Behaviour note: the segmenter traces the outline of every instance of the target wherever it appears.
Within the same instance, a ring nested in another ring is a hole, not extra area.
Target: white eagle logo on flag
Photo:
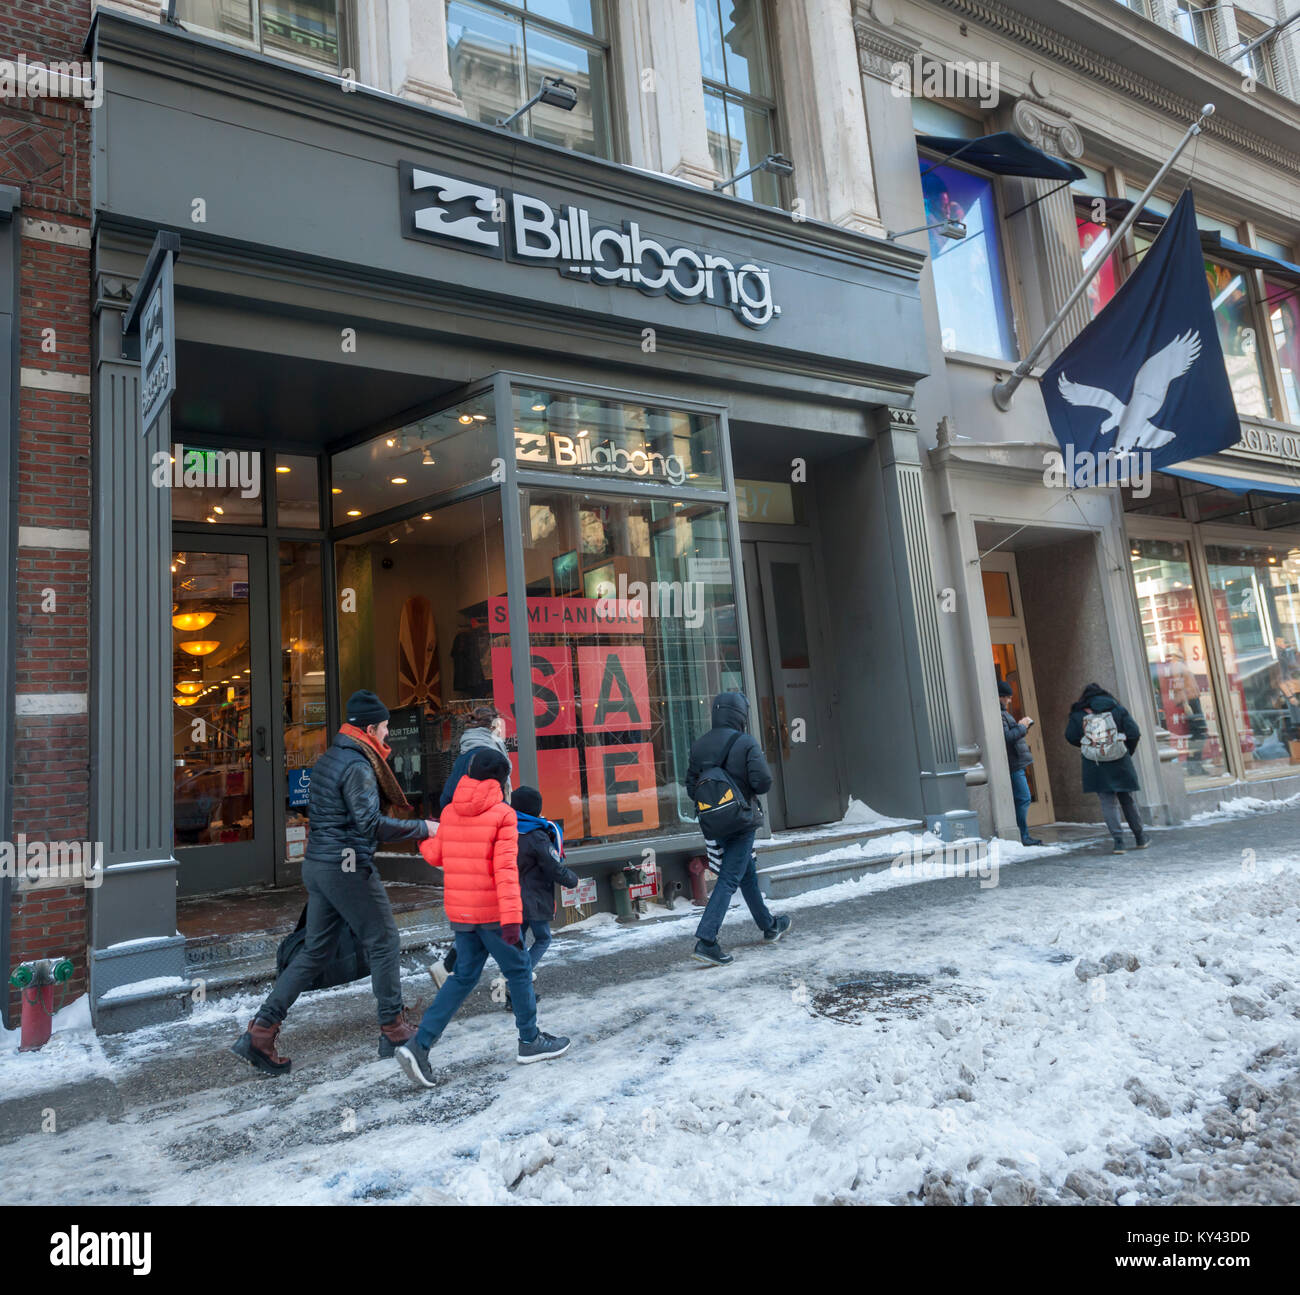
[[[1072,405],[1101,407],[1110,414],[1098,430],[1104,435],[1118,428],[1114,451],[1124,453],[1139,449],[1157,449],[1175,439],[1175,433],[1156,426],[1150,421],[1164,404],[1169,386],[1187,372],[1200,355],[1201,346],[1199,330],[1189,330],[1175,338],[1143,363],[1136,376],[1129,402],[1125,404],[1108,390],[1073,382],[1062,373],[1057,381],[1061,396]]]

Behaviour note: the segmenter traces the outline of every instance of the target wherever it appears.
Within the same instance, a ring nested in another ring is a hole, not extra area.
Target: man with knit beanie
[[[437,831],[436,821],[388,817],[411,810],[387,761],[391,751],[386,741],[390,711],[372,691],[358,690],[348,701],[345,721],[332,744],[312,769],[308,808],[310,831],[301,876],[308,893],[306,937],[302,948],[281,974],[252,1023],[230,1050],[266,1074],[288,1074],[292,1061],[278,1054],[275,1043],[283,1020],[296,998],[317,979],[331,958],[345,923],[367,950],[380,1025],[379,1057],[392,1057],[396,1047],[414,1037],[415,1027],[405,1018],[400,981],[400,939],[388,897],[374,864],[376,843],[427,839]]]

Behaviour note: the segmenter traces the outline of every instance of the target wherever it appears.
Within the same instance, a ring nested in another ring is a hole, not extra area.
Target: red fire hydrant
[[[705,875],[708,870],[706,861],[703,856],[696,856],[690,860],[688,866],[693,904],[702,907],[708,904],[708,893],[705,881]]]
[[[40,1049],[50,1038],[54,1011],[53,1000],[54,986],[70,980],[74,971],[73,963],[67,958],[43,959],[19,964],[10,976],[10,983],[22,993],[21,1030],[19,1052]]]

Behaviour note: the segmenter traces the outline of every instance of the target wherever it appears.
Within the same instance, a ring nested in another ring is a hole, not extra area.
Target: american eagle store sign
[[[546,816],[562,820],[566,840],[655,832],[660,823],[645,643],[587,641],[609,636],[632,638],[642,633],[645,625],[634,603],[618,615],[606,615],[600,600],[575,598],[527,598],[530,631],[540,635],[562,635],[570,641],[558,644],[529,644],[530,669],[540,791]],[[516,733],[511,647],[492,648],[494,703],[506,719],[508,738]],[[489,628],[494,635],[510,633],[507,599],[489,599]],[[517,755],[511,753],[515,785],[520,778]]]
[[[617,226],[595,223],[588,208],[570,203],[555,207],[536,196],[480,184],[436,169],[405,161],[398,163],[403,237],[433,242],[522,265],[553,268],[563,276],[606,286],[634,288],[648,296],[666,295],[685,304],[709,304],[730,310],[740,322],[754,329],[765,328],[782,310],[773,300],[769,269],[737,257],[727,257],[685,246],[670,247],[643,234],[638,221],[625,219]]]

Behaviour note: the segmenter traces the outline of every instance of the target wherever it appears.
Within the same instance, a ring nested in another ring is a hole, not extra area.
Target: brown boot
[[[406,1012],[404,1008],[392,1021],[380,1026],[381,1036],[378,1049],[379,1058],[393,1058],[396,1048],[414,1038],[417,1033],[417,1027],[408,1020]]]
[[[276,1075],[289,1074],[291,1067],[291,1059],[279,1055],[276,1050],[276,1040],[281,1027],[279,1023],[272,1023],[261,1018],[257,1018],[249,1023],[248,1029],[231,1048],[231,1052],[265,1073]]]

